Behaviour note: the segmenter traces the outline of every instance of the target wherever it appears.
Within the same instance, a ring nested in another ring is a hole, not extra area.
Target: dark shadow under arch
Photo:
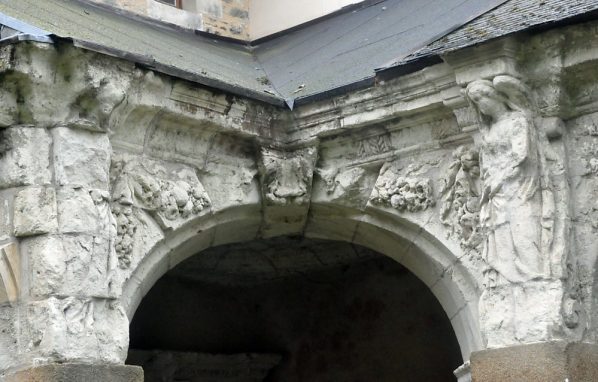
[[[462,363],[457,340],[445,312],[427,287],[406,269],[395,261],[366,248],[344,242],[281,237],[273,239],[213,247],[186,260],[160,278],[141,303],[131,324],[131,348],[136,349],[228,354],[252,353],[271,353],[283,355],[282,362],[270,372],[267,381],[394,381],[398,379],[416,381],[453,381],[452,371]],[[164,372],[177,372],[164,365],[163,355],[157,353],[144,361],[149,376],[156,368]],[[133,353],[132,362],[141,363],[138,356]]]

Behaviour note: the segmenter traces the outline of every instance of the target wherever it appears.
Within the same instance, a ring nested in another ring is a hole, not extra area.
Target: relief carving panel
[[[112,209],[116,231],[115,246],[121,268],[126,268],[130,264],[136,233],[139,227],[136,211],[141,210],[147,213],[164,229],[173,229],[179,226],[186,220],[198,215],[211,207],[211,201],[193,169],[183,165],[171,164],[126,156],[117,156],[113,161],[111,170],[112,186]]]
[[[394,208],[401,212],[416,212],[425,210],[429,207],[435,205],[435,200],[430,179],[410,174],[410,170],[408,168],[404,174],[401,169],[397,164],[390,162],[386,162],[382,167],[371,195],[370,200],[373,204],[387,206]]]

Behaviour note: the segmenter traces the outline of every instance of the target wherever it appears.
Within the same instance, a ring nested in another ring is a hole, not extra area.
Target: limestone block
[[[44,235],[25,239],[21,241],[21,251],[23,255],[27,260],[29,265],[30,285],[30,293],[34,296],[40,296],[55,293],[59,290],[62,284],[63,278],[67,265],[65,261],[64,250],[62,243],[59,237]]]
[[[62,299],[52,298],[33,302],[23,308],[22,351],[28,353],[35,358],[41,358],[60,361],[82,359],[94,360],[98,363],[123,363],[126,357],[128,342],[128,320],[120,304],[115,300],[91,298],[80,298],[70,297]]]
[[[0,247],[0,306],[7,302],[13,303],[17,301],[20,293],[21,281],[20,257],[16,243],[10,243]]]
[[[55,191],[53,188],[39,187],[29,187],[18,192],[15,198],[14,207],[14,236],[21,237],[42,234],[56,231],[58,226],[57,221],[57,212]]]
[[[13,190],[5,190],[0,192],[0,241],[4,241],[9,240],[13,233],[12,217],[12,213],[14,209],[14,194]]]
[[[60,293],[66,295],[78,295],[98,297],[116,297],[116,292],[111,282],[117,267],[117,260],[115,251],[112,242],[104,237],[83,235],[75,236],[67,236],[62,238],[64,251],[64,260],[67,265],[60,288]]]
[[[544,381],[548,382],[577,381],[596,381],[598,377],[598,350],[596,345],[580,343],[546,342],[540,343],[474,352],[471,359],[472,382],[527,382]]]
[[[17,307],[5,306],[0,305],[0,331],[0,350],[0,371],[5,370],[14,365],[18,362],[18,357],[19,357],[17,344],[18,332]]]
[[[35,297],[45,296],[53,294],[60,295],[74,295],[100,297],[114,297],[115,293],[112,289],[111,281],[117,265],[116,255],[112,241],[102,237],[89,235],[61,236],[42,236],[24,240],[21,245],[23,253],[27,256],[30,268],[30,294]]]
[[[75,185],[104,190],[108,190],[111,147],[107,134],[63,127],[59,127],[52,130],[52,134],[54,141],[53,157],[54,159],[55,179],[58,185]]]
[[[28,369],[17,371],[6,376],[2,381],[9,382],[33,382],[42,381],[51,382],[74,381],[97,382],[144,382],[144,374],[142,368],[137,366],[121,365],[114,365],[67,363],[61,363],[59,364],[53,364],[37,366]]]
[[[50,154],[51,141],[46,129],[23,126],[4,129],[0,135],[0,145],[2,145],[2,149],[0,149],[0,189],[28,185],[42,185],[51,183]]]
[[[62,233],[98,233],[101,224],[99,214],[95,204],[89,191],[79,188],[62,187],[57,190],[57,199],[58,217],[59,231]]]
[[[552,281],[531,281],[523,285],[507,285],[486,289],[480,299],[480,323],[481,329],[487,340],[488,349],[513,345],[521,343],[526,343],[550,340],[554,330],[560,326],[562,320],[560,313],[563,290],[562,282],[558,280]]]

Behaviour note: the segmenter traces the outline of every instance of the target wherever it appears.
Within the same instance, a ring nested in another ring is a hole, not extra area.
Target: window
[[[173,6],[177,8],[181,8],[181,0],[156,0],[156,1],[167,4]]]

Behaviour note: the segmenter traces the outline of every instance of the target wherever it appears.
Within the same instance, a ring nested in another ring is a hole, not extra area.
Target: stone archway
[[[360,245],[387,256],[403,265],[424,283],[437,298],[450,320],[460,345],[463,359],[468,360],[470,353],[483,348],[477,321],[477,291],[465,269],[460,266],[454,256],[427,232],[412,224],[407,224],[394,217],[327,206],[323,208],[322,217],[318,217],[318,208],[314,205],[304,236],[309,238],[340,240]],[[262,222],[257,206],[230,209],[217,216],[197,220],[172,234],[150,251],[138,265],[123,287],[122,304],[130,319],[143,297],[160,277],[182,261],[203,250],[216,246],[258,239]]]
[[[212,247],[190,257],[161,277],[142,300],[131,322],[128,364],[143,366],[146,380],[204,379],[211,381],[251,380],[282,381],[348,381],[359,380],[396,381],[397,375],[415,381],[454,381],[453,371],[463,363],[455,335],[448,317],[426,285],[394,260],[353,243],[295,237],[280,236],[274,238]]]

